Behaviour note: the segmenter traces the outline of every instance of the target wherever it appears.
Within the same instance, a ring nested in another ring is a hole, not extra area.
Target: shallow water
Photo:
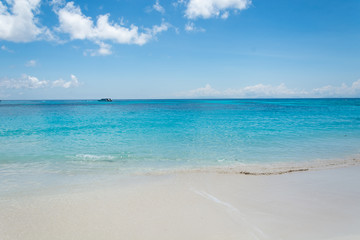
[[[230,99],[232,100],[115,100],[111,102],[99,102],[95,100],[63,101],[0,101],[0,176],[1,190],[9,191],[20,187],[61,185],[65,183],[84,182],[104,176],[167,169],[212,166],[226,166],[236,164],[262,164],[281,163],[350,158],[360,153],[360,99],[275,99],[247,100]]]

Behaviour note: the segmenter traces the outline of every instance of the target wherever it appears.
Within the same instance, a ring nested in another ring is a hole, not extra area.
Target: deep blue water
[[[310,161],[320,159],[338,159],[360,154],[360,99],[282,99],[240,100],[115,100],[111,102],[99,102],[95,100],[63,101],[0,101],[0,180],[8,184],[23,177],[23,182],[32,182],[37,183],[61,176],[73,176],[102,174],[107,172],[112,174],[133,172],[138,170],[237,164]]]

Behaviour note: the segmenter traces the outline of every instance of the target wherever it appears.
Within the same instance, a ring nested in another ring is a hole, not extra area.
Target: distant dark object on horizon
[[[112,102],[112,99],[110,98],[103,98],[97,101],[101,102]]]

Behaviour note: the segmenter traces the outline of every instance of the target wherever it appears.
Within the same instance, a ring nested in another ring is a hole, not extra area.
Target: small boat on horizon
[[[110,98],[103,98],[97,101],[101,102],[112,102],[112,99]]]

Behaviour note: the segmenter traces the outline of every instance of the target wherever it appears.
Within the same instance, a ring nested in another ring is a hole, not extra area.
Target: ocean
[[[72,184],[79,184],[121,175],[146,174],[153,172],[212,167],[272,164],[338,160],[357,158],[360,152],[360,99],[214,99],[188,100],[115,100],[111,102],[100,102],[93,100],[2,101],[0,107],[0,193],[17,192],[37,188],[49,188]]]

